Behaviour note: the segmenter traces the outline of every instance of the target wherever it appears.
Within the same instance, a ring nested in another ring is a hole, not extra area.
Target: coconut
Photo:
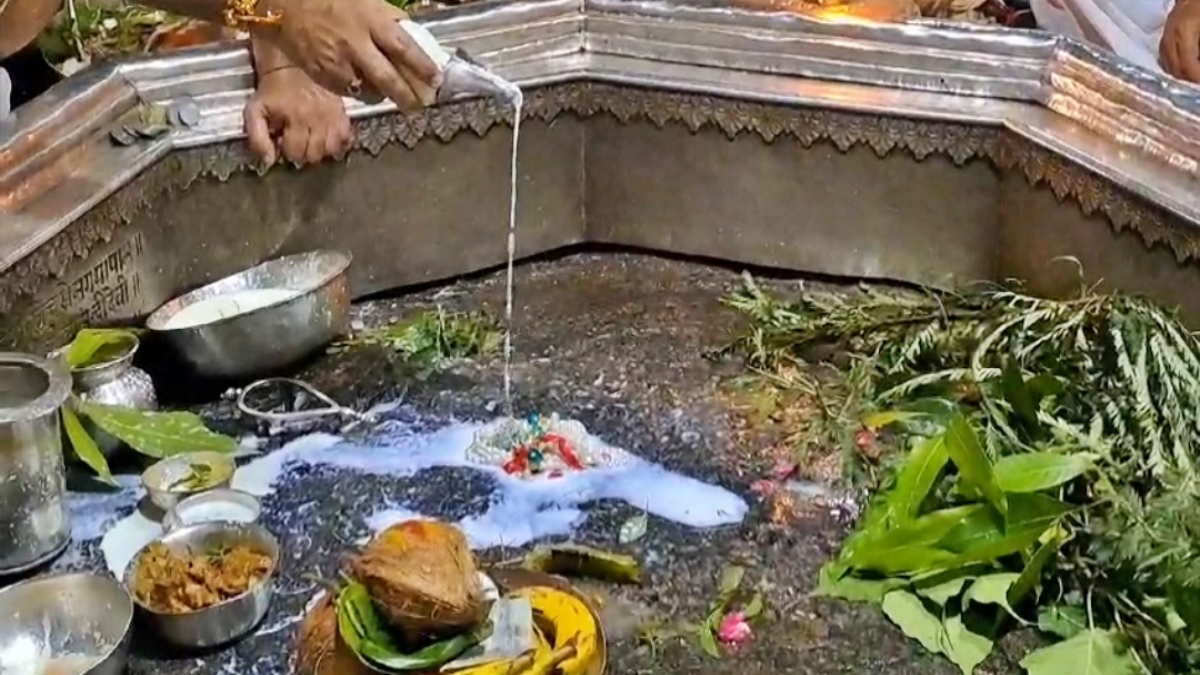
[[[386,622],[411,645],[429,639],[459,634],[476,626],[486,617],[488,610],[478,572],[466,538],[459,529],[445,523],[413,520],[393,525],[376,536],[350,563],[351,575],[367,589],[377,610]]]
[[[297,635],[296,646],[296,675],[373,675],[373,671],[363,664],[341,638],[338,632],[337,614],[333,596],[327,592],[304,617]]]

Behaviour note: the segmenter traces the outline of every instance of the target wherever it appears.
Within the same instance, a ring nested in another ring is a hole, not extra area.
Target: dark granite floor
[[[650,581],[640,588],[587,587],[601,597],[610,638],[610,672],[617,675],[695,673],[750,675],[773,673],[887,673],[891,675],[958,672],[945,662],[926,656],[873,609],[808,597],[818,569],[842,535],[842,526],[820,508],[784,527],[773,523],[748,489],[774,462],[765,450],[771,431],[745,433],[743,413],[735,410],[722,384],[732,372],[700,356],[733,336],[739,317],[719,304],[719,297],[739,283],[735,272],[630,254],[582,254],[555,261],[537,263],[518,269],[515,380],[518,410],[555,411],[581,420],[598,436],[675,470],[729,488],[754,505],[745,524],[701,532],[652,518],[648,536],[624,548],[645,560]],[[431,469],[410,477],[379,477],[325,469],[303,470],[266,501],[265,523],[279,533],[286,551],[278,596],[265,625],[273,629],[220,653],[183,657],[160,657],[143,641],[129,670],[137,674],[287,673],[294,626],[287,619],[298,614],[315,589],[305,575],[334,573],[340,553],[367,531],[362,520],[384,496],[402,493],[426,514],[454,519],[484,509],[490,482],[469,469]],[[499,362],[472,365],[420,381],[409,379],[379,351],[364,348],[319,359],[299,374],[344,403],[362,409],[405,393],[406,406],[394,413],[410,424],[436,426],[441,419],[488,419],[496,415],[503,387]],[[749,567],[748,581],[763,584],[770,607],[751,646],[718,661],[705,656],[693,639],[669,640],[655,651],[639,645],[635,635],[640,625],[701,621],[723,568],[733,561]],[[476,280],[393,300],[369,302],[356,309],[357,321],[371,326],[436,303],[463,310],[484,307],[503,312],[503,271]],[[595,503],[576,539],[615,550],[618,527],[634,510],[622,503]],[[990,672],[1008,672],[1012,663],[1002,655]],[[485,558],[509,558],[514,551],[484,551]],[[82,559],[96,565],[95,550],[88,549]],[[227,405],[210,407],[220,417]]]

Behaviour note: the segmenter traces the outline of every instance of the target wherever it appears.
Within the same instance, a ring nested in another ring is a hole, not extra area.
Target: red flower
[[[758,495],[763,496],[772,494],[776,489],[776,484],[772,481],[764,479],[754,481],[750,486],[750,491]]]
[[[871,450],[877,438],[877,433],[870,429],[864,428],[858,431],[855,435],[855,446],[861,451]]]
[[[740,611],[728,613],[721,621],[716,632],[718,640],[732,647],[738,647],[750,641],[753,637],[753,631],[744,613]]]

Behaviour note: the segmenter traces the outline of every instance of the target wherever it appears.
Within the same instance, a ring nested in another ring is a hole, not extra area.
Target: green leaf
[[[1119,675],[1134,675],[1139,672],[1136,663],[1127,651],[1119,649],[1115,633],[1093,629],[1080,633],[1070,639],[1030,653],[1019,663],[1031,675]]]
[[[814,595],[839,598],[854,602],[879,603],[888,592],[904,587],[908,584],[908,580],[892,577],[877,579],[864,579],[849,575],[838,575],[836,563],[828,563],[820,570],[817,588],[813,591]]]
[[[1004,398],[1009,403],[1016,418],[1025,429],[1035,429],[1038,423],[1037,414],[1037,404],[1033,392],[1027,387],[1019,366],[1015,360],[1009,359],[1003,369],[1000,383]]]
[[[861,417],[861,424],[868,429],[875,430],[897,423],[919,418],[925,415],[919,412],[895,410],[869,412]]]
[[[1043,608],[1038,614],[1037,628],[1044,633],[1055,635],[1064,639],[1069,639],[1088,629],[1087,615],[1081,607],[1059,604]]]
[[[1167,585],[1168,596],[1172,607],[1188,627],[1195,632],[1200,627],[1200,588],[1182,583],[1172,578]]]
[[[950,600],[960,595],[969,577],[961,576],[927,586],[915,586],[914,589],[921,596],[933,602],[939,606],[944,606]]]
[[[958,551],[938,549],[938,543],[951,534],[965,522],[971,522],[981,514],[988,517],[990,509],[979,503],[931,512],[913,521],[908,525],[887,530],[862,542],[845,561],[849,566],[864,570],[870,570],[885,574],[895,574],[922,571],[947,564],[955,559]]]
[[[706,624],[699,629],[698,634],[698,641],[703,651],[711,657],[715,659],[721,658],[721,653],[716,641],[713,626]]]
[[[354,652],[365,665],[386,672],[424,670],[434,669],[451,660],[486,638],[490,631],[490,625],[485,624],[477,630],[462,634],[450,639],[435,643],[410,654],[401,653],[392,639],[383,620],[376,611],[365,586],[356,582],[350,582],[340,590],[335,601],[339,634],[348,647]]]
[[[939,619],[929,612],[917,596],[907,591],[899,590],[888,593],[883,599],[881,611],[908,636],[918,641],[927,650],[933,653],[943,653],[943,627]]]
[[[390,646],[390,636],[385,623],[376,611],[366,587],[356,582],[349,582],[340,591],[336,601],[336,608],[341,613],[345,613],[348,621],[362,640],[388,644]]]
[[[62,418],[65,431],[76,457],[93,470],[100,480],[111,485],[116,484],[107,461],[94,439],[88,433],[69,403],[61,407]]]
[[[481,629],[462,634],[430,645],[410,654],[401,653],[392,646],[365,639],[361,644],[358,654],[365,664],[386,671],[430,671],[452,660],[487,637],[490,630]]]
[[[643,513],[634,516],[625,521],[619,529],[618,538],[618,542],[622,544],[627,544],[632,543],[640,539],[646,534],[648,527],[648,519],[647,514]]]
[[[1010,606],[1017,606],[1032,591],[1036,588],[1040,581],[1045,568],[1055,557],[1065,539],[1059,532],[1055,532],[1040,546],[1022,570],[1019,577],[1012,585],[1008,592],[1007,597]]]
[[[920,440],[907,459],[897,478],[895,487],[889,492],[886,503],[891,524],[901,525],[906,524],[919,515],[920,508],[941,473],[949,458],[944,437],[940,435]]]
[[[100,428],[128,444],[132,448],[145,455],[156,458],[163,458],[190,452],[206,451],[232,453],[238,448],[237,440],[211,431],[206,427],[200,417],[191,412],[153,412],[83,401],[80,405],[80,411]]]
[[[66,350],[65,357],[68,367],[74,369],[115,359],[127,354],[135,343],[136,335],[133,331],[122,329],[94,329],[89,328],[80,330]]]
[[[753,619],[759,616],[765,610],[765,603],[763,593],[756,591],[749,602],[747,603],[742,611],[744,616],[748,620]]]
[[[737,565],[729,565],[723,572],[719,583],[718,592],[718,596],[727,602],[729,597],[736,593],[740,586],[745,576],[745,568]]]
[[[1014,583],[1019,579],[1020,575],[1016,573],[996,573],[982,576],[973,583],[964,596],[964,611],[967,604],[973,602],[981,604],[992,604],[1000,606],[1016,619],[1023,624],[1028,623],[1013,610],[1008,601],[1008,594]]]
[[[978,436],[965,416],[960,413],[954,416],[947,427],[945,434],[947,452],[959,471],[962,480],[981,494],[1001,515],[1008,515],[1008,501],[993,472],[992,466],[981,445]]]
[[[960,564],[989,561],[1024,550],[1033,545],[1044,532],[1051,527],[1064,515],[1073,510],[1072,505],[1037,493],[1024,494],[1016,493],[1009,496],[1009,511],[1007,525],[986,510],[976,512],[969,515],[936,544],[940,547],[956,554],[955,562]]]
[[[945,652],[946,656],[959,667],[963,675],[972,675],[976,667],[985,660],[992,650],[993,642],[988,638],[970,631],[963,623],[961,616],[952,616],[946,620],[943,627]]]
[[[1051,452],[1040,452],[1009,455],[1001,458],[994,467],[995,476],[1002,490],[1009,493],[1023,493],[1043,491],[1066,483],[1090,470],[1093,465],[1092,457],[1086,454],[1063,454]]]

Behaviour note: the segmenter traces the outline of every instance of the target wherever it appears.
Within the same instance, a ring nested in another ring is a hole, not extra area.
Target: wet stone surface
[[[631,545],[617,545],[619,525],[639,509],[614,500],[589,504],[573,538],[582,543],[631,553],[643,560],[649,580],[642,588],[584,584],[601,599],[609,638],[609,674],[721,673],[953,673],[958,669],[924,654],[873,609],[810,597],[818,569],[844,533],[844,526],[820,509],[783,527],[773,524],[748,486],[772,465],[759,437],[739,431],[738,417],[720,383],[736,372],[701,357],[734,335],[740,317],[720,305],[719,297],[740,283],[735,272],[633,255],[584,254],[518,269],[514,384],[517,411],[555,412],[581,420],[593,434],[680,473],[722,486],[742,496],[752,508],[743,524],[701,531],[651,516],[648,535]],[[280,536],[285,553],[272,611],[255,636],[216,653],[183,656],[158,654],[152,639],[137,639],[131,673],[259,674],[291,672],[291,644],[299,616],[317,588],[308,575],[333,576],[343,553],[369,532],[364,519],[385,503],[398,503],[426,515],[454,520],[486,510],[494,479],[467,468],[430,468],[409,476],[371,475],[319,466],[297,467],[265,502],[264,523]],[[431,430],[455,420],[485,421],[500,414],[503,389],[499,359],[414,381],[376,348],[360,348],[320,358],[297,373],[341,402],[359,410],[403,396],[404,404],[388,416],[410,431]],[[733,561],[748,567],[747,581],[765,589],[770,610],[757,625],[755,641],[718,661],[704,655],[693,637],[667,640],[653,650],[639,644],[638,629],[703,620],[723,569]],[[504,271],[405,298],[369,302],[356,309],[356,320],[369,327],[438,303],[453,309],[486,308],[502,316]],[[98,567],[102,565],[95,540],[69,552],[57,567]],[[519,550],[490,549],[478,553],[485,560],[511,559]],[[219,425],[229,425],[229,404],[207,406]],[[988,671],[1007,672],[1012,666],[1003,654]],[[269,445],[276,448],[288,438],[275,437]]]

